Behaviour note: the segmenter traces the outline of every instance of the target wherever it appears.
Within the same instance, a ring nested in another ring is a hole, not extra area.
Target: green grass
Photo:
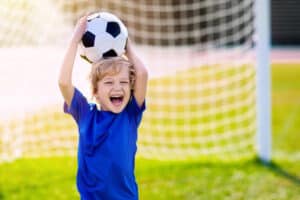
[[[161,200],[176,199],[180,200],[185,199],[191,200],[204,199],[222,200],[226,199],[235,200],[241,199],[266,200],[278,199],[291,200],[295,200],[300,199],[300,159],[299,155],[300,127],[300,81],[298,77],[300,73],[300,67],[292,65],[278,65],[272,66],[272,116],[273,140],[272,138],[274,156],[273,161],[270,165],[264,165],[255,159],[241,162],[229,163],[211,163],[191,161],[163,162],[138,158],[136,165],[136,176],[139,184],[140,200],[157,199]],[[76,158],[64,157],[56,158],[22,159],[9,163],[0,164],[0,199],[10,200],[19,199],[24,200],[49,199],[78,199],[75,183],[76,165]]]
[[[188,199],[186,200],[195,199],[251,199],[255,200],[276,199],[283,199],[294,200],[299,199],[300,195],[299,184],[300,186],[299,172],[300,166],[299,162],[286,162],[268,167],[263,165],[259,162],[254,160],[248,162],[231,164],[211,164],[195,162],[161,162],[149,160],[138,159],[136,174],[139,183],[140,199],[146,200],[149,199]],[[34,159],[26,159],[20,160],[7,164],[1,166],[1,194],[0,199],[24,199],[29,200],[34,199],[77,199],[78,197],[75,186],[75,181],[76,160],[73,158],[68,158]]]
[[[300,72],[300,68],[299,64],[281,65],[278,64],[273,66],[272,73],[272,102],[273,100],[272,113],[273,121],[272,125],[273,131],[273,145],[275,151],[283,151],[293,153],[297,153],[300,149],[299,145],[300,137],[299,130],[300,132],[300,81],[299,76]]]

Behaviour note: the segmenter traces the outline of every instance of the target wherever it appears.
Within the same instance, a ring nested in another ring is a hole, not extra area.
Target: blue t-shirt
[[[79,90],[75,88],[74,95],[70,107],[64,104],[64,112],[71,114],[75,120],[78,126],[79,132],[78,159],[77,186],[82,200],[138,200],[138,190],[134,174],[137,137],[137,130],[141,120],[143,111],[145,110],[145,102],[140,108],[133,96],[122,112],[117,114],[107,111],[98,110],[96,104],[89,104],[86,99]]]

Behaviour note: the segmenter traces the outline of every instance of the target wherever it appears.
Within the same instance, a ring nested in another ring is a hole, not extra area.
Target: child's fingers
[[[84,22],[87,21],[87,17],[89,16],[85,15],[83,16],[79,19],[80,22]]]
[[[77,27],[79,27],[86,26],[87,20],[87,16],[84,16],[80,18],[77,23]]]
[[[80,18],[78,21],[78,23],[82,24],[86,24],[88,20],[88,17],[95,13],[96,12],[87,12],[81,17]]]
[[[87,14],[83,14],[85,15],[80,16],[77,21],[77,24],[81,24],[87,21],[88,14],[87,16]]]
[[[126,46],[125,47],[126,51],[130,51],[131,49],[132,43],[130,37],[128,37],[126,41]]]

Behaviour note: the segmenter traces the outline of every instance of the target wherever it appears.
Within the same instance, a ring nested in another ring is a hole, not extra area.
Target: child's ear
[[[96,94],[94,94],[93,97],[96,101],[98,104],[99,102],[99,96]]]
[[[97,88],[94,88],[92,92],[92,98],[97,99]]]

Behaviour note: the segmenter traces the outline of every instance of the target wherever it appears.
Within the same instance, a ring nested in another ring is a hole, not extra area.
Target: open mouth
[[[120,106],[122,104],[124,97],[122,96],[111,96],[110,99],[111,103],[116,106]]]

